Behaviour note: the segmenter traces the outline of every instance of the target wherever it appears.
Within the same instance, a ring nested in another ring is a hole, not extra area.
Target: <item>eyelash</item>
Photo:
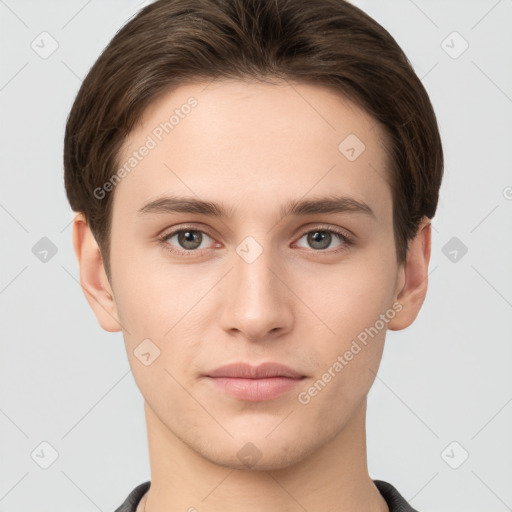
[[[163,247],[167,251],[174,255],[182,255],[188,257],[198,256],[196,255],[203,250],[180,250],[176,249],[166,242],[171,238],[171,237],[179,233],[189,231],[199,232],[205,234],[213,239],[214,237],[207,232],[197,229],[193,226],[185,226],[167,233],[158,238],[159,242]],[[349,247],[354,244],[355,240],[345,232],[331,226],[329,228],[323,227],[315,227],[302,233],[298,240],[310,233],[317,231],[330,233],[336,235],[345,244],[333,251],[325,250],[318,250],[312,249],[313,252],[325,255],[331,255],[336,254],[345,250]]]

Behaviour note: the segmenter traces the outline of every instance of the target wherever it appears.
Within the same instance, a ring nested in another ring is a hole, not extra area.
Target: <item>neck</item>
[[[274,512],[312,510],[335,510],[339,512],[353,512],[357,510],[376,512],[389,512],[385,501],[369,476],[367,468],[366,437],[366,398],[340,431],[325,444],[291,466],[265,470],[244,469],[216,464],[191,448],[168,429],[145,402],[151,475],[151,486],[140,505],[145,512],[209,511],[214,512]]]

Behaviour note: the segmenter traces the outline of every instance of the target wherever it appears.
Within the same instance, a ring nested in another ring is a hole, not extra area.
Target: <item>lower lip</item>
[[[274,377],[270,378],[248,379],[250,378],[207,377],[214,385],[236,398],[248,401],[261,401],[270,400],[296,387],[304,378]]]

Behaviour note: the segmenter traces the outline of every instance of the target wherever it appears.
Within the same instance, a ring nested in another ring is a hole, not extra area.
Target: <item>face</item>
[[[364,401],[378,369],[389,320],[399,313],[395,300],[402,274],[396,260],[392,219],[392,196],[385,178],[387,161],[382,134],[372,118],[330,89],[314,85],[282,83],[278,85],[226,80],[218,83],[184,85],[153,102],[125,143],[118,161],[127,168],[114,192],[111,247],[112,289],[116,313],[123,330],[130,365],[152,421],[168,439],[177,438],[211,462],[243,469],[243,450],[260,459],[257,466],[268,470],[290,466],[327,443],[341,432]],[[216,368],[240,361],[254,366],[271,361],[293,369],[301,379],[276,378],[251,382],[208,377]],[[187,201],[214,203],[218,208],[193,207]]]

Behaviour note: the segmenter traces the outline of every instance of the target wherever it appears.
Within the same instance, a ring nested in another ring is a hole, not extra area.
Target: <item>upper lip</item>
[[[256,366],[241,362],[237,362],[220,367],[208,373],[207,376],[212,377],[248,378],[256,379],[261,378],[281,377],[296,378],[301,378],[305,376],[282,364],[271,362],[266,362]]]

